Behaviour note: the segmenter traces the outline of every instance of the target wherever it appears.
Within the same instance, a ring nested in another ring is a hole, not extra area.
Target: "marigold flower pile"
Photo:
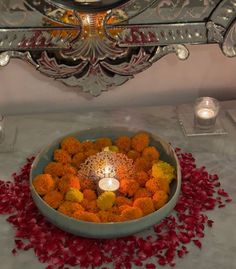
[[[160,155],[158,149],[150,144],[150,139],[149,134],[143,132],[137,134],[132,137],[124,136],[119,136],[114,142],[109,138],[105,137],[99,138],[94,141],[80,141],[74,137],[67,137],[61,141],[60,148],[54,151],[53,161],[47,164],[42,174],[36,176],[33,180],[33,185],[35,189],[47,204],[61,213],[81,221],[99,222],[118,222],[127,221],[139,218],[154,212],[167,203],[169,195],[170,185],[175,176],[175,169],[169,164],[159,159]],[[96,183],[88,178],[80,178],[79,174],[80,166],[87,158],[102,151],[110,151],[124,154],[129,158],[133,160],[135,172],[132,178],[122,173],[118,175],[120,183],[120,187],[117,193],[109,192],[98,193]]]

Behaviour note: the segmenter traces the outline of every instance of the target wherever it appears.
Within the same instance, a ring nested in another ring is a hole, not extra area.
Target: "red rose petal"
[[[157,266],[153,263],[147,263],[146,266],[147,269],[155,269],[156,267]]]
[[[201,248],[200,238],[204,237],[204,231],[205,225],[212,227],[213,221],[207,218],[206,211],[215,209],[217,207],[225,207],[221,197],[225,197],[225,203],[233,201],[223,189],[217,189],[221,186],[217,175],[210,175],[204,167],[197,168],[193,157],[191,153],[182,153],[180,149],[176,149],[182,171],[182,192],[175,208],[176,216],[171,215],[153,227],[153,231],[150,229],[150,235],[145,238],[138,236],[132,236],[124,238],[107,240],[100,240],[88,239],[75,236],[62,231],[46,221],[44,217],[40,214],[31,197],[29,186],[29,174],[32,162],[34,158],[29,158],[27,164],[22,168],[20,172],[12,175],[14,182],[8,182],[0,181],[0,214],[11,214],[6,220],[16,228],[15,236],[16,238],[15,242],[16,248],[11,251],[15,256],[17,253],[16,249],[26,251],[32,247],[40,262],[48,264],[47,269],[67,269],[66,265],[83,267],[85,268],[101,266],[105,269],[108,263],[112,263],[114,268],[132,268],[132,264],[150,269],[156,268],[156,264],[148,262],[149,257],[156,258],[159,265],[166,265],[175,266],[175,256],[182,258],[188,251],[185,245],[192,242],[199,248]]]

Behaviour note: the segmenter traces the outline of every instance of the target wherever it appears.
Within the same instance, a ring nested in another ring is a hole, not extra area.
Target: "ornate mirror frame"
[[[189,53],[186,44],[201,44],[218,43],[224,54],[229,57],[234,57],[236,53],[236,0],[126,0],[121,1],[96,0],[0,0],[0,66],[6,66],[12,58],[19,58],[28,62],[43,74],[96,96],[112,87],[121,85],[130,79],[136,74],[145,70],[162,57],[170,53],[175,53],[180,60],[188,59]]]

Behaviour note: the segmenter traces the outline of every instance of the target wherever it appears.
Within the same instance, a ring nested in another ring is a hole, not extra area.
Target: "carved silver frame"
[[[29,9],[44,16],[49,23],[39,27],[25,27],[12,24],[13,26],[0,27],[0,66],[6,66],[12,58],[20,58],[30,63],[43,74],[96,96],[112,87],[121,85],[130,79],[136,74],[146,69],[162,57],[170,53],[175,53],[180,60],[188,59],[189,53],[186,44],[199,44],[218,43],[224,54],[229,57],[234,57],[236,53],[236,0],[204,0],[200,1],[182,0],[131,0],[116,8],[102,12],[83,12],[56,4],[53,0],[39,0],[35,1],[25,0],[12,0],[12,6],[25,13]],[[198,7],[194,4],[198,2]]]

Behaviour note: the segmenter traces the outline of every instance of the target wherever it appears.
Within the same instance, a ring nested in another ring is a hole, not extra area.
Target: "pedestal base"
[[[215,126],[212,128],[208,130],[204,129],[196,128],[194,124],[194,114],[192,113],[179,113],[178,116],[180,124],[182,128],[183,132],[185,136],[200,136],[219,135],[226,135],[227,133],[227,131],[225,130],[223,125],[219,117],[216,120]]]

